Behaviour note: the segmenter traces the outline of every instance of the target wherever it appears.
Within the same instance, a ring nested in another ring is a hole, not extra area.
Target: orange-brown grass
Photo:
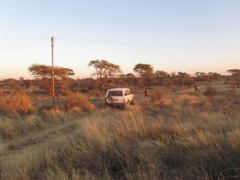
[[[166,91],[165,91],[161,89],[156,89],[158,90],[154,90],[150,93],[150,97],[149,98],[145,98],[144,102],[143,107],[147,109],[151,109],[156,107],[161,108],[171,108],[173,106],[174,102],[174,100],[173,100],[167,95]]]
[[[184,95],[180,95],[176,100],[176,102],[180,104],[187,103],[191,105],[195,105],[199,103],[199,98],[198,97],[193,95],[183,94]]]
[[[135,115],[130,111],[128,116],[129,116],[128,118],[118,121],[116,121],[113,125],[113,131],[117,137],[129,138],[131,139],[138,138],[142,138],[144,137],[146,132],[146,128],[147,128],[144,121],[142,117],[134,117],[137,115]]]
[[[29,97],[25,93],[19,92],[12,92],[14,93],[4,95],[0,99],[2,109],[0,108],[3,114],[0,117],[0,139],[8,140],[9,139],[13,139],[17,137],[20,137],[35,131],[72,121],[78,117],[84,115],[84,111],[91,111],[95,109],[94,105],[88,101],[87,97],[81,94],[70,94],[66,102],[67,111],[63,110],[59,104],[57,107],[43,110],[39,111],[32,111],[35,109],[31,105],[31,101]],[[31,109],[31,113],[29,112]]]
[[[213,86],[208,86],[205,92],[203,93],[204,95],[209,97],[212,98],[217,94],[216,88],[212,87]]]
[[[157,90],[153,92],[152,92],[150,96],[151,103],[152,102],[154,103],[160,100],[164,97],[164,93],[163,90]]]
[[[236,99],[240,94],[229,94],[222,92],[210,101],[204,96],[191,95],[182,93],[176,95],[166,94],[158,101],[163,102],[164,98],[168,99],[170,108],[166,108],[162,105],[154,106],[149,100],[143,101],[139,104],[123,110],[115,108],[108,108],[92,111],[81,116],[77,110],[70,113],[57,110],[53,110],[39,117],[50,123],[52,119],[62,119],[65,123],[55,123],[55,127],[47,126],[45,130],[40,130],[19,138],[0,142],[0,170],[2,179],[124,179],[240,179],[240,144],[239,140],[240,124],[239,114],[240,104]],[[71,117],[77,118],[70,122]],[[76,112],[76,117],[72,114]]]
[[[162,101],[160,101],[162,106],[166,108],[169,108],[173,106],[173,100],[169,98],[165,97],[160,100]]]
[[[7,94],[0,96],[0,110],[1,112],[6,114],[10,114],[14,112],[20,113],[23,114],[30,112],[32,112],[34,109],[32,105],[31,99],[30,99],[28,95],[23,92],[15,91],[17,92],[12,92],[9,94]]]
[[[70,109],[76,107],[83,109],[81,110],[83,111],[91,111],[95,109],[95,106],[91,103],[89,101],[87,97],[82,94],[78,93],[70,93],[67,97],[66,101],[65,106],[66,109]]]

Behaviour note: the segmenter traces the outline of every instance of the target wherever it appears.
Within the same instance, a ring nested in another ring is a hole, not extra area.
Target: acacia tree
[[[122,73],[122,72],[119,65],[114,64],[109,62],[106,60],[100,60],[96,59],[98,60],[93,60],[89,62],[88,66],[91,66],[95,68],[95,73],[92,74],[92,76],[97,76],[98,80],[99,78],[101,82],[100,90],[101,89],[108,83],[111,78],[113,78]]]
[[[203,72],[197,72],[193,75],[197,76],[195,77],[196,81],[205,81],[207,78],[207,74]]]
[[[42,88],[50,93],[52,89],[52,85],[51,81],[52,75],[52,70],[51,66],[42,65],[36,64],[34,64],[29,67],[28,66],[28,70],[34,77],[39,83],[41,87]],[[54,78],[57,80],[58,88],[61,89],[61,84],[64,84],[64,88],[68,88],[66,86],[67,79],[75,74],[72,69],[61,67],[56,66],[55,68],[54,66]]]
[[[234,86],[240,87],[240,69],[231,69],[226,71],[229,73],[231,73],[232,79],[231,77],[230,83],[233,87],[234,89]]]
[[[151,65],[147,64],[137,64],[133,69],[133,71],[137,73],[138,76],[142,79],[144,84],[150,85],[151,81],[152,82],[154,75],[153,71],[153,67]]]
[[[10,79],[6,79],[2,80],[2,84],[4,84],[4,86],[8,87],[10,89],[20,89],[20,83],[17,79],[9,78]]]
[[[208,72],[207,77],[208,75],[208,79],[210,82],[218,80],[221,76],[222,75],[215,72]]]
[[[128,83],[131,84],[132,84],[135,78],[135,75],[132,73],[128,73],[127,75],[126,73],[126,78]]]
[[[192,86],[190,85],[194,84],[193,78],[190,77],[190,75],[184,72],[178,72],[177,77],[176,75],[177,79],[176,77],[176,82],[175,83],[179,85],[183,85]]]
[[[161,70],[157,70],[155,73],[155,76],[159,84],[160,83],[161,85],[165,85],[163,84],[166,83],[170,81],[170,75],[166,72]]]

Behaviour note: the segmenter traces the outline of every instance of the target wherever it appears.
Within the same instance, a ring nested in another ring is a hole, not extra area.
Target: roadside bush
[[[93,104],[89,102],[88,98],[80,93],[70,93],[67,97],[67,101],[65,103],[65,108],[68,110],[69,109],[78,107],[79,108],[83,111],[91,111],[95,109],[95,106]]]
[[[19,113],[20,114],[25,114],[33,111],[34,109],[32,105],[32,104],[31,100],[27,94],[23,92],[17,91],[18,92],[13,92],[9,94],[2,95],[0,98],[0,112],[4,113],[5,114],[9,114],[15,112]]]

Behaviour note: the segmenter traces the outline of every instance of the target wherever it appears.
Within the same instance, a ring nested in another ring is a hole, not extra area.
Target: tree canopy
[[[28,66],[28,71],[37,79],[50,79],[52,75],[52,70],[51,66],[35,64],[34,64],[29,67]],[[68,76],[73,76],[75,74],[72,69],[61,67],[56,66],[55,68],[54,66],[54,74],[55,78],[60,79],[64,79],[70,77]]]
[[[227,72],[232,74],[234,76],[240,76],[240,69],[229,69],[231,70],[227,70]]]
[[[102,79],[105,78],[110,78],[115,76],[121,73],[122,73],[122,72],[119,65],[114,64],[109,62],[106,60],[93,60],[89,62],[88,66],[91,66],[95,68],[96,72],[91,75],[96,76]]]
[[[147,64],[137,64],[133,69],[133,71],[137,73],[140,77],[149,77],[153,75],[153,67],[151,65]]]
[[[122,73],[122,72],[119,65],[114,64],[109,62],[106,60],[100,60],[96,59],[98,60],[93,60],[89,62],[88,66],[91,66],[95,68],[95,73],[91,74],[94,76],[97,76],[102,82],[101,88],[105,85],[106,85],[110,77],[111,78],[112,78]]]
[[[240,87],[240,69],[230,69],[228,70],[227,71],[227,72],[232,74],[230,82],[231,85],[232,83],[233,87],[234,89],[234,86]]]
[[[40,86],[43,89],[50,93],[52,92],[52,85],[51,81],[52,77],[52,67],[50,66],[35,64],[34,64],[29,67],[28,66],[28,71],[33,75],[35,79],[37,79]],[[55,68],[54,66],[54,78],[59,82],[56,82],[56,84],[58,83],[58,91],[60,91],[62,89],[67,89],[67,84],[68,86],[67,80],[69,77],[74,75],[74,73],[72,69],[61,67],[56,66]]]

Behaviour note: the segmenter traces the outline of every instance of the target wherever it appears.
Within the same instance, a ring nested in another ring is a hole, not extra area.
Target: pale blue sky
[[[96,59],[104,59],[120,66],[124,73],[131,73],[135,65],[139,63],[151,64],[155,70],[162,70],[168,72],[186,72],[190,74],[197,72],[217,72],[225,75],[228,69],[235,68],[240,69],[240,0],[234,0],[41,0],[37,1],[29,0],[0,0],[0,58],[1,62],[0,71],[0,79],[21,77],[32,78],[27,69],[32,64],[40,64],[51,65],[51,48],[50,37],[55,35],[54,60],[56,65],[73,69],[76,74],[73,78],[82,78],[89,77],[95,70],[88,66],[89,61]]]

